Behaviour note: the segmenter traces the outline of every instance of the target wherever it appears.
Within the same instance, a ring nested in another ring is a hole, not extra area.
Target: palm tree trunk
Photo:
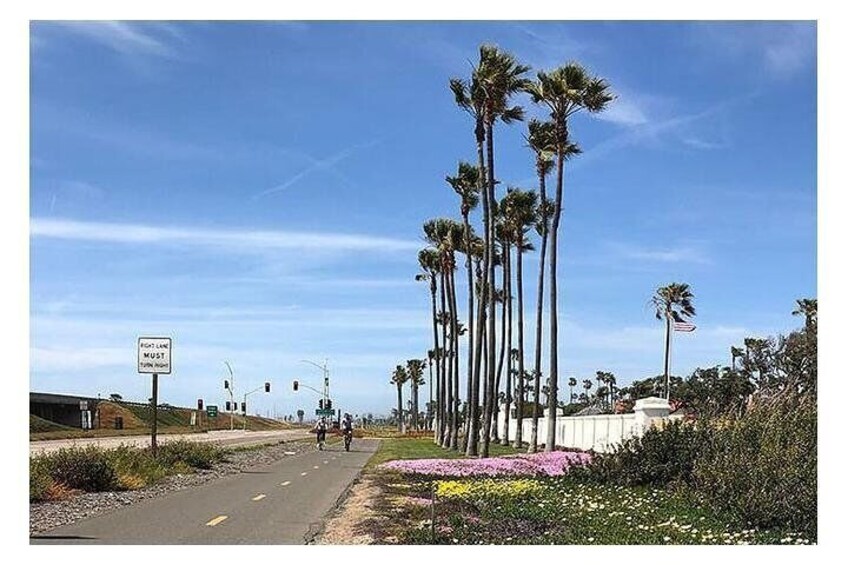
[[[434,406],[433,405],[433,367],[432,360],[428,359],[429,381],[429,398],[427,410],[427,420],[425,423],[426,429],[432,429],[433,420],[432,419]]]
[[[473,421],[474,413],[472,401],[473,401],[474,341],[474,287],[470,232],[470,224],[467,211],[463,215],[463,220],[465,231],[466,261],[468,293],[468,332],[466,392],[467,403],[465,429],[465,441],[464,452],[469,455],[471,439],[474,433]],[[476,441],[474,447],[476,453]]]
[[[472,395],[469,399],[469,438],[466,451],[466,455],[473,456],[478,454],[479,420],[478,408],[480,403],[480,383],[482,359],[483,333],[485,322],[486,287],[484,275],[481,279],[481,293],[478,304],[476,334],[474,338],[474,371],[472,389]],[[481,196],[483,209],[484,237],[483,272],[488,272],[488,221],[489,205],[484,176],[485,165],[483,144],[485,140],[485,131],[483,127],[482,120],[477,118],[475,131],[478,161],[478,189]],[[474,290],[470,289],[469,293],[473,294]],[[469,319],[471,316],[471,311],[469,311]]]
[[[543,318],[544,288],[547,244],[548,240],[547,218],[542,216],[542,226],[539,273],[537,288],[535,351],[534,370],[533,403],[533,414],[531,424],[531,435],[528,447],[528,453],[535,453],[538,448],[538,436],[539,408],[541,377]],[[545,174],[540,171],[539,175],[540,189],[540,199],[544,207],[546,201]]]
[[[475,280],[479,282],[481,291],[477,301],[477,320],[475,341],[474,370],[471,396],[469,400],[469,439],[466,449],[466,456],[476,456],[478,452],[480,421],[480,378],[484,360],[485,320],[485,297],[483,280],[482,276],[477,276]],[[478,262],[477,269],[478,275],[480,274],[480,266]]]
[[[493,126],[493,116],[487,115],[485,121],[486,130],[487,168],[488,184],[487,188],[488,210],[488,239],[487,252],[489,256],[487,279],[490,291],[488,297],[489,310],[490,314],[488,320],[488,372],[486,380],[487,400],[484,410],[484,423],[481,456],[488,457],[491,432],[492,410],[492,399],[495,393],[494,389],[495,373],[495,308],[494,288],[495,284],[494,253],[494,186],[495,182],[494,169]]]
[[[434,361],[436,365],[436,406],[431,406],[437,421],[433,423],[434,439],[434,443],[440,444],[439,429],[444,418],[441,409],[441,397],[443,393],[441,386],[441,369],[439,361],[439,355],[440,349],[438,335],[438,322],[436,301],[437,283],[435,273],[431,271],[430,276],[430,285],[433,323],[434,357],[430,362],[431,382],[431,392],[432,390],[433,382],[432,371]]]
[[[558,380],[558,316],[557,293],[557,253],[558,233],[562,203],[563,181],[564,157],[562,143],[559,141],[557,156],[557,186],[551,233],[550,308],[550,366],[548,404],[548,427],[545,446],[545,452],[554,451],[555,443]]]
[[[518,382],[517,380],[518,392],[516,402],[517,420],[517,424],[514,442],[513,446],[517,449],[522,446],[522,431],[524,400],[524,344],[523,289],[522,250],[520,244],[517,248],[516,265],[517,302],[518,316]],[[507,411],[507,423],[509,413]]]
[[[419,426],[418,413],[418,389],[417,376],[412,381],[412,396],[413,404],[412,425],[414,430],[418,430]]]
[[[503,434],[500,440],[501,445],[509,445],[508,435],[510,410],[512,398],[512,370],[513,366],[512,357],[512,325],[513,327],[512,285],[511,246],[507,245],[505,256],[505,290],[504,295],[506,307],[507,320],[506,325],[507,331],[506,335],[507,351],[505,392],[504,415],[504,427]]]
[[[403,414],[402,391],[402,384],[397,384],[398,402],[398,432],[402,432],[403,420]]]
[[[452,330],[452,342],[453,354],[452,359],[453,367],[452,371],[453,375],[453,382],[452,386],[453,394],[450,447],[453,450],[458,450],[458,430],[459,416],[458,412],[459,396],[459,367],[460,363],[458,318],[456,294],[454,261],[452,259],[449,272],[450,288],[451,316]]]
[[[439,321],[442,325],[442,333],[441,337],[442,349],[439,360],[441,368],[440,380],[441,384],[441,391],[440,402],[442,417],[439,423],[439,445],[444,446],[448,431],[449,407],[448,399],[450,392],[447,386],[446,363],[448,351],[447,339],[446,308],[446,299],[445,276],[444,269],[440,269],[440,299],[442,319]]]

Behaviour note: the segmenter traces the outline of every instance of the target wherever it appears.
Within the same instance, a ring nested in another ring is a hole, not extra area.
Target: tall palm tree
[[[542,346],[545,262],[548,239],[549,222],[553,209],[553,203],[546,197],[546,179],[553,166],[553,159],[556,149],[554,124],[533,119],[528,124],[528,132],[525,137],[528,147],[533,151],[535,158],[535,167],[538,178],[540,199],[537,212],[536,229],[541,239],[538,282],[537,287],[535,338],[535,353],[533,391],[533,413],[531,427],[531,435],[527,451],[532,453],[536,452],[538,443],[538,424],[539,414],[538,410],[541,380]]]
[[[477,454],[477,431],[476,427],[477,413],[477,392],[480,386],[475,386],[474,375],[474,295],[475,289],[473,269],[474,241],[475,236],[469,220],[470,212],[478,205],[480,197],[480,181],[483,177],[483,173],[479,168],[466,162],[460,161],[458,165],[457,175],[453,177],[446,177],[446,181],[460,197],[460,210],[464,226],[462,250],[466,256],[466,261],[468,300],[468,342],[466,395],[468,402],[468,406],[466,418],[466,454],[470,456]]]
[[[448,427],[448,433],[441,439],[444,448],[458,449],[458,419],[457,406],[459,399],[459,341],[460,331],[457,314],[455,275],[455,252],[463,247],[464,229],[463,225],[451,219],[439,218],[425,222],[424,227],[425,237],[429,243],[437,247],[441,261],[441,274],[445,291],[446,306],[445,315],[445,331],[443,335],[443,343],[447,344],[446,349],[445,381]],[[450,339],[448,344],[448,326]]]
[[[510,189],[502,202],[503,213],[507,234],[507,241],[514,246],[516,253],[516,279],[518,323],[517,328],[518,336],[518,346],[517,357],[519,386],[523,388],[523,376],[525,372],[524,333],[523,265],[523,254],[534,249],[527,237],[528,230],[534,225],[537,216],[538,196],[535,192],[515,189]],[[517,414],[518,418],[516,432],[515,445],[516,449],[523,444],[522,429],[523,423],[523,394],[520,390],[517,399]],[[506,416],[507,427],[509,418],[512,388],[508,379],[507,383],[506,408]],[[502,443],[508,443],[508,427],[506,429]],[[510,304],[510,326],[512,325],[512,309]],[[508,287],[511,296],[511,275]],[[509,338],[511,347],[511,331]]]
[[[395,385],[397,388],[397,397],[398,431],[402,431],[403,423],[403,406],[402,389],[408,379],[408,375],[406,369],[401,365],[397,365],[395,370],[392,375],[390,383]]]
[[[434,443],[440,443],[439,429],[445,420],[441,408],[442,404],[441,399],[444,393],[441,387],[441,364],[439,360],[442,350],[439,343],[438,330],[439,320],[437,312],[437,282],[439,278],[440,266],[439,251],[433,248],[425,248],[419,251],[418,258],[419,264],[423,272],[415,276],[416,280],[429,282],[432,310],[432,320],[434,347],[430,361],[431,369],[434,363],[436,368],[436,397],[437,401],[436,416],[439,425],[434,427]]]
[[[562,207],[564,162],[570,156],[580,151],[569,139],[569,118],[582,109],[594,114],[603,111],[614,98],[605,80],[592,76],[578,63],[569,63],[548,73],[541,71],[537,74],[537,81],[531,82],[526,88],[534,102],[547,107],[555,127],[557,181],[553,215],[550,230],[551,259],[550,310],[550,367],[548,405],[550,417],[547,433],[546,451],[554,450],[555,430],[554,419],[557,406],[558,382],[558,361],[557,254],[558,234]]]
[[[419,426],[418,415],[418,392],[419,386],[425,384],[425,380],[423,376],[425,361],[420,359],[411,359],[406,361],[406,371],[411,389],[411,398],[412,404],[411,413],[412,417],[411,425],[414,430],[418,430]]]
[[[473,373],[472,393],[474,398],[470,399],[469,405],[475,417],[469,419],[470,427],[466,451],[468,455],[476,455],[477,447],[479,419],[477,413],[480,402],[480,380],[482,364],[484,325],[486,320],[488,303],[485,298],[489,284],[488,276],[490,259],[489,200],[486,188],[484,147],[486,140],[484,113],[485,96],[479,78],[479,71],[483,61],[472,70],[471,80],[454,78],[450,79],[450,87],[457,105],[468,113],[474,121],[474,131],[477,153],[477,192],[482,198],[484,232],[483,237],[482,274],[479,294],[482,299],[478,302],[476,333],[472,339],[474,343],[473,358]],[[469,317],[473,315],[469,310]],[[484,396],[486,391],[484,386]]]
[[[694,297],[688,284],[682,283],[673,283],[658,288],[650,300],[655,309],[655,316],[657,320],[665,320],[665,331],[664,380],[666,384],[666,398],[670,398],[669,363],[669,357],[671,341],[672,322],[681,322],[696,315],[693,303]]]
[[[517,105],[511,105],[511,99],[528,87],[529,81],[523,76],[530,70],[529,66],[518,63],[514,56],[492,45],[481,45],[480,50],[480,61],[474,72],[482,97],[483,123],[485,128],[487,185],[488,213],[488,251],[490,258],[488,265],[488,280],[490,287],[494,287],[495,278],[494,265],[494,210],[492,205],[495,201],[494,124],[498,121],[508,124],[522,120],[524,115],[523,109]],[[488,339],[488,351],[489,359],[487,381],[489,402],[484,404],[484,421],[481,456],[488,457],[489,453],[490,433],[494,405],[495,389],[495,323],[494,314],[495,310],[494,295],[490,293],[489,298]]]

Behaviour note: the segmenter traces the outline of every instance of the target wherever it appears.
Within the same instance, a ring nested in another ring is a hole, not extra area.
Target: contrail
[[[371,142],[351,146],[328,158],[323,160],[315,160],[313,164],[305,168],[283,183],[258,193],[252,199],[254,200],[286,189],[298,182],[303,178],[316,171],[328,169],[332,167],[339,162],[345,159],[358,150],[374,146],[379,143],[379,139]]]

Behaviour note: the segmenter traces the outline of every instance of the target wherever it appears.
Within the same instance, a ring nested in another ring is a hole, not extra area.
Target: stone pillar
[[[668,418],[670,412],[670,408],[668,400],[657,397],[647,397],[636,401],[634,408],[635,420],[635,429],[637,436],[641,437],[651,426],[654,420]]]

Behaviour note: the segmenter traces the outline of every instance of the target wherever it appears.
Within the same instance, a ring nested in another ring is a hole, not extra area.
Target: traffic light
[[[270,393],[271,389],[271,383],[269,382],[265,382],[265,391],[266,393]]]
[[[299,384],[297,380],[296,380],[294,381],[293,382],[293,389],[295,392],[298,391]]]
[[[332,409],[332,403],[331,399],[327,399],[326,402],[326,409],[328,410]]]
[[[241,405],[241,412],[244,414],[246,414],[246,402],[242,402]]]
[[[204,410],[203,409],[203,401],[202,399],[198,399],[197,404],[197,409],[200,411]]]
[[[324,401],[323,399],[319,399],[318,403],[319,409],[323,410],[324,408]]]
[[[231,411],[231,403],[230,401],[226,401],[225,404],[226,410],[227,412]]]
[[[225,389],[229,389],[229,382],[228,380],[224,380],[224,387]]]

